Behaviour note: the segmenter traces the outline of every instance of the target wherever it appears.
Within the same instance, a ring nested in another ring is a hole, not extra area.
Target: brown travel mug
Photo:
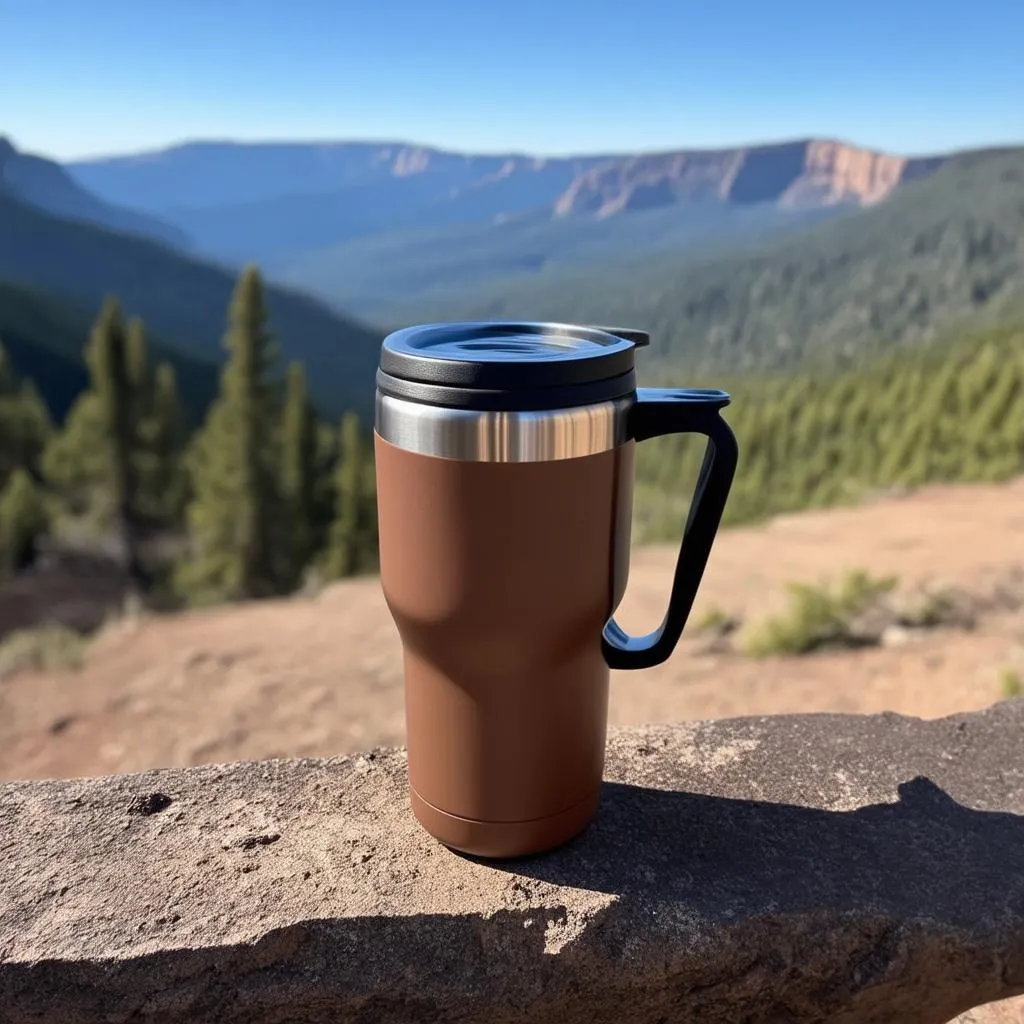
[[[655,666],[671,655],[689,615],[727,499],[737,460],[736,438],[720,415],[730,396],[718,390],[636,388],[635,350],[649,341],[644,332],[554,324],[485,322],[424,325],[394,332],[383,343],[377,380],[375,439],[381,585],[403,643],[409,774],[413,812],[428,832],[450,848],[483,857],[504,858],[537,853],[559,846],[586,828],[598,806],[604,760],[610,670]],[[625,591],[628,569],[635,443],[654,436],[692,432],[707,436],[707,448],[684,533],[667,612],[661,627],[644,637],[629,637],[611,618]]]

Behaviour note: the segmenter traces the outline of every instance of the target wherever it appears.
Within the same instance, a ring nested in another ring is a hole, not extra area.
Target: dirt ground
[[[334,585],[318,595],[197,614],[116,622],[94,640],[81,670],[47,674],[27,673],[0,680],[0,779],[84,776],[241,759],[340,753],[404,741],[400,647],[375,578]],[[983,615],[973,630],[939,629],[897,646],[759,661],[734,653],[710,653],[707,638],[691,633],[666,665],[639,673],[614,674],[610,718],[613,725],[757,714],[815,711],[874,712],[886,710],[929,717],[985,706],[1003,697],[1001,674],[1011,670],[1024,679],[1024,608]],[[691,622],[713,606],[751,622],[782,607],[786,581],[817,582],[856,568],[898,576],[902,584],[952,585],[979,594],[1024,571],[1024,485],[1024,479],[1002,486],[934,488],[856,508],[783,517],[763,527],[726,531],[717,541]],[[660,622],[677,552],[668,546],[634,550],[628,593],[618,620],[638,633]],[[989,1005],[957,1019],[965,1024],[1024,1024],[1024,999]]]
[[[338,753],[404,742],[400,646],[375,578],[334,585],[316,596],[172,617],[122,621],[104,630],[90,648],[83,669],[50,674],[23,674],[0,680],[0,778],[69,777],[241,759]],[[616,725],[741,715],[830,710],[853,712],[895,711],[929,717],[986,706],[1003,696],[999,674],[1013,670],[1024,678],[1024,610],[986,614],[972,631],[944,629],[894,647],[756,661],[737,653],[708,653],[706,640],[690,635],[666,665],[643,672],[615,674],[610,721]],[[803,514],[721,534],[712,556],[693,618],[714,605],[750,619],[779,608],[787,580],[813,582],[855,568],[898,575],[902,583],[930,582],[982,590],[1009,573],[1024,571],[1024,478],[1007,485],[933,488],[855,508]],[[675,559],[674,548],[636,549],[620,622],[638,632],[660,621]]]

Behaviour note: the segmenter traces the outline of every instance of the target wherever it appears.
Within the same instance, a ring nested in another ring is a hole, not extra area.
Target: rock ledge
[[[359,757],[236,764],[88,780],[21,782],[0,786],[0,1022],[180,1024],[303,1022],[656,1022],[942,1022],[981,1004],[1024,991],[1024,702],[1012,700],[980,713],[927,722],[893,715],[754,718],[623,731],[611,735],[603,806],[590,830],[572,845],[544,857],[489,865],[448,852],[420,831],[407,809],[403,751],[375,751]]]

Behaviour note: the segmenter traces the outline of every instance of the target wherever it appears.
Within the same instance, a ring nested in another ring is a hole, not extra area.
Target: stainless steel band
[[[625,442],[627,414],[635,399],[631,397],[578,408],[524,412],[475,411],[432,406],[378,394],[376,398],[375,430],[382,439],[404,450],[421,454],[464,461],[499,462],[536,462],[576,458],[610,450]]]

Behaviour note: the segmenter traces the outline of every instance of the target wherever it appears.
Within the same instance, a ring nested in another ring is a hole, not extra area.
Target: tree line
[[[32,380],[19,381],[0,348],[0,568],[13,573],[32,565],[46,536],[70,521],[116,537],[127,573],[137,591],[166,593],[189,604],[258,598],[294,591],[311,571],[328,580],[375,569],[377,562],[375,482],[370,437],[352,413],[335,425],[321,421],[310,403],[303,366],[292,363],[282,375],[267,318],[260,275],[252,268],[241,274],[229,309],[219,393],[198,428],[190,433],[171,365],[149,366],[144,325],[108,299],[95,322],[85,352],[91,382],[57,429]],[[724,385],[735,397],[726,414],[740,441],[740,462],[724,521],[734,525],[806,508],[854,502],[875,491],[940,482],[996,481],[1024,472],[1024,325],[979,331],[942,346],[895,350],[856,366],[686,382]],[[691,437],[648,440],[638,448],[634,541],[675,539],[684,521],[700,459],[700,445]]]
[[[1010,324],[979,330],[948,343],[914,349],[900,348],[844,370],[813,369],[706,381],[727,388],[734,398],[724,414],[738,436],[741,458],[723,522],[734,525],[809,508],[853,503],[874,492],[940,482],[996,482],[1024,472],[1024,326]],[[674,437],[645,442],[637,450],[638,503],[636,522],[640,540],[673,539],[678,536],[700,462],[701,447],[694,438]]]
[[[268,328],[262,280],[254,267],[240,275],[229,309],[220,390],[199,428],[190,433],[172,365],[149,365],[144,324],[137,318],[126,320],[115,298],[105,301],[84,350],[90,381],[58,430],[32,381],[18,381],[0,347],[0,560],[6,573],[22,571],[35,561],[47,536],[72,521],[114,539],[132,588],[141,595],[157,592],[191,604],[260,598],[294,591],[311,569],[324,578],[339,578],[375,568],[377,547],[374,475],[370,439],[354,414],[346,414],[336,427],[321,421],[310,402],[304,368],[295,362],[280,374],[279,355]]]

